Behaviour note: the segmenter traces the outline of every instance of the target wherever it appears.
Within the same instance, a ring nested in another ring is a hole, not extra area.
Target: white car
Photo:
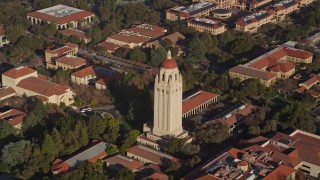
[[[83,110],[82,108],[80,112],[83,113],[92,111],[92,109],[90,108],[84,108]]]

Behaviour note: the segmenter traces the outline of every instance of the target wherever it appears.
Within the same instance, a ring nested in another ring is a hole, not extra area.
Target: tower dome
[[[177,64],[175,60],[173,59],[171,55],[171,51],[169,50],[167,54],[167,59],[165,59],[162,63],[161,67],[166,69],[170,69],[177,68]]]

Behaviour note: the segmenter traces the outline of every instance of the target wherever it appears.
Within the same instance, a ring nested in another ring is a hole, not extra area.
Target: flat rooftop
[[[68,6],[60,4],[52,7],[51,7],[36,11],[38,12],[60,18],[67,16],[83,11],[83,10]]]
[[[174,8],[170,9],[177,12],[183,12],[189,14],[194,14],[206,9],[211,8],[217,5],[213,4],[215,3],[205,2],[198,2],[196,3],[195,3],[189,6],[185,7],[186,6],[181,6]]]

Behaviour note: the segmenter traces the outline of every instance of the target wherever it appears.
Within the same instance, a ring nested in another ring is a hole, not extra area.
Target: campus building
[[[233,1],[232,8],[237,9],[248,11],[255,11],[264,7],[272,3],[272,0],[235,0],[237,1]]]
[[[210,105],[215,103],[219,101],[218,100],[219,95],[204,91],[197,91],[197,92],[192,94],[189,96],[185,97],[182,101],[182,116],[184,119],[192,116],[202,111],[210,106]]]
[[[216,4],[208,2],[197,2],[187,7],[183,6],[180,6],[176,7],[166,10],[166,19],[169,20],[173,21],[180,20],[185,20],[193,17],[197,17],[208,16],[212,10],[216,9]]]
[[[206,2],[210,2],[216,4],[217,8],[222,9],[236,9],[246,11],[255,11],[258,9],[260,9],[272,3],[272,0],[205,0]],[[198,2],[201,0],[193,0]]]
[[[261,136],[248,140],[245,148],[241,149],[233,148],[231,147],[217,155],[200,167],[187,174],[183,179],[187,180],[192,179],[261,179],[269,180],[280,179],[294,179],[298,178],[298,171],[302,171],[308,179],[309,176],[315,178],[319,177],[320,171],[320,158],[319,154],[320,150],[320,136],[299,130],[296,130],[289,135],[278,133],[269,139]]]
[[[68,69],[75,69],[80,67],[86,64],[86,60],[82,58],[74,56],[78,53],[78,45],[76,45],[71,43],[67,43],[62,47],[61,47],[54,49],[49,49],[45,50],[45,55],[46,67],[50,69],[56,69],[61,68],[65,70]]]
[[[187,21],[188,28],[189,27],[191,27],[195,29],[200,32],[207,32],[211,34],[216,35],[223,33],[227,30],[226,28],[226,24],[223,23],[217,20],[215,20],[208,18],[200,18],[196,17],[198,18],[192,18]]]
[[[163,47],[163,43],[166,39],[171,41],[172,43],[172,47],[177,47],[179,50],[178,55],[180,55],[184,53],[185,49],[185,36],[178,32],[174,32],[174,33],[169,34],[159,39],[157,39],[153,41],[147,42],[144,47],[149,48],[156,49],[160,47]]]
[[[38,74],[36,70],[26,67],[21,67],[17,68],[14,68],[2,74],[2,85],[7,87],[11,87],[18,95],[22,96],[24,95],[28,97],[31,96],[36,96],[43,100],[44,103],[51,103],[61,105],[59,104],[63,103],[68,106],[72,104],[74,101],[73,97],[73,93],[70,87],[54,83],[49,81],[42,76]]]
[[[319,97],[320,99],[320,91],[319,87],[320,79],[319,73],[318,75],[312,75],[308,80],[304,82],[299,84],[299,88],[296,90],[295,91],[299,93],[303,93],[307,92],[311,94],[314,97],[318,99]]]
[[[51,172],[54,174],[59,174],[61,173],[68,172],[77,167],[80,163],[85,162],[89,162],[91,163],[103,158],[104,157],[108,154],[107,149],[108,147],[113,146],[105,142],[97,140],[94,140],[90,145],[89,147],[82,151],[76,154],[70,155],[72,156],[64,160],[60,159],[59,158],[54,161],[51,167]]]
[[[232,133],[237,133],[243,123],[244,120],[247,116],[255,114],[259,107],[258,107],[254,105],[241,102],[240,102],[223,111],[214,117],[210,119],[210,120],[206,122],[211,124],[220,123],[229,128],[229,132]]]
[[[312,63],[313,53],[303,50],[287,47],[281,46],[243,65],[238,65],[234,67],[229,70],[229,74],[231,78],[239,78],[241,81],[253,78],[253,79],[257,79],[266,86],[271,86],[275,84],[276,78],[281,79],[285,79],[289,77],[294,74],[295,70],[295,63]]]
[[[0,24],[0,48],[4,46],[5,44],[9,44],[9,42],[6,35],[6,31],[4,25]]]
[[[164,148],[169,142],[172,137],[183,139],[186,139],[187,142],[191,141],[191,137],[188,136],[188,132],[183,129],[182,122],[182,77],[180,73],[175,60],[171,56],[171,52],[169,51],[166,59],[162,63],[159,74],[155,77],[154,94],[154,116],[153,123],[152,127],[145,124],[144,129],[145,134],[140,135],[137,139],[139,143],[151,146],[157,149]]]
[[[27,14],[27,19],[30,20],[33,25],[38,24],[44,24],[46,23],[51,24],[51,23],[56,25],[56,28],[60,30],[63,29],[77,27],[82,23],[89,23],[93,21],[94,14],[92,12],[86,11],[72,7],[60,4],[55,6],[47,8],[33,12]]]
[[[270,23],[275,23],[276,21],[272,11],[259,11],[243,18],[242,18],[235,23],[236,25],[236,30],[240,31],[254,33],[252,32],[257,32],[258,28],[262,26],[263,25]]]
[[[151,163],[159,165],[163,167],[168,167],[170,166],[170,162],[174,162],[175,163],[179,162],[179,159],[175,157],[160,151],[150,148],[146,146],[140,145],[136,145],[124,150],[126,151],[126,155],[131,158],[142,162],[145,163]]]
[[[131,49],[135,47],[144,45],[146,42],[154,40],[163,36],[167,31],[167,30],[158,26],[156,26],[148,24],[140,24],[140,25],[127,29],[122,30],[118,33],[110,35],[105,41],[99,43],[98,46],[104,47],[109,53],[113,52],[117,49],[121,47],[125,48],[129,48]]]
[[[299,9],[298,2],[297,2],[294,0],[285,0],[278,3],[272,5],[267,8],[269,10],[273,11],[274,13],[275,19],[276,17],[277,21],[281,21],[284,20],[287,15]]]
[[[89,66],[79,70],[71,74],[71,81],[76,84],[81,85],[89,85],[90,83],[93,85],[95,85],[96,89],[107,89],[107,84],[114,79],[118,79],[120,78],[120,74],[117,72],[111,69],[105,69],[107,68]]]

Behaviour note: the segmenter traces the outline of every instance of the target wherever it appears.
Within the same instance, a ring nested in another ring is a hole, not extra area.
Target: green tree
[[[135,178],[135,174],[131,171],[126,168],[122,168],[116,175],[115,179],[120,180],[134,180]]]
[[[12,26],[7,29],[6,33],[9,41],[13,43],[15,43],[22,35],[23,31],[23,27],[20,25],[14,25],[16,26]]]
[[[62,140],[61,136],[59,132],[56,128],[53,128],[52,133],[52,138],[56,146],[57,150],[59,153],[59,154],[63,154],[64,153],[64,149]]]
[[[156,67],[160,67],[159,66],[161,63],[166,57],[167,52],[166,51],[164,48],[160,47],[155,50],[151,50],[151,59],[150,57],[151,62],[150,62],[152,66]]]
[[[100,118],[99,116],[95,115],[93,116],[91,116],[88,122],[89,135],[91,138],[95,138],[100,139],[103,134],[107,125],[107,120],[104,118]]]
[[[103,40],[102,33],[101,29],[97,26],[93,27],[93,28],[91,32],[91,36],[92,40],[91,43],[94,44],[95,44]]]
[[[204,124],[196,128],[195,133],[195,140],[201,144],[204,143],[215,143],[219,144],[223,142],[227,139],[228,139],[230,135],[229,133],[229,129],[225,126],[221,124]]]
[[[211,34],[207,32],[203,32],[205,33],[202,33],[198,36],[200,40],[200,42],[201,40],[203,44],[206,49],[206,51],[212,51],[213,49],[213,39]]]
[[[182,150],[182,148],[185,142],[184,141],[184,140],[176,138],[174,138],[170,140],[168,147],[168,152],[172,154],[179,154]]]
[[[116,142],[119,135],[120,126],[119,121],[110,116],[107,116],[109,117],[105,117],[107,118],[107,122],[106,126],[105,133],[103,136],[103,139],[110,143],[114,143]]]
[[[116,49],[114,53],[115,56],[123,58],[126,58],[129,52],[129,49],[121,47],[117,49]]]
[[[131,60],[142,62],[146,62],[147,58],[147,56],[145,52],[140,49],[140,47],[136,47],[136,48],[131,49],[128,55],[128,58]]]
[[[192,60],[204,60],[205,58],[206,48],[202,42],[198,37],[193,37],[189,43],[188,46],[188,57]]]
[[[128,148],[133,145],[136,141],[137,138],[140,134],[141,133],[137,130],[131,130],[125,137],[123,141],[122,142],[121,150],[124,150]]]
[[[3,139],[9,137],[11,135],[16,135],[17,133],[16,129],[11,125],[8,123],[4,121],[6,120],[1,120],[0,123],[0,139]]]
[[[1,161],[2,161],[8,165],[13,166],[15,166],[24,163],[28,159],[28,155],[30,150],[30,142],[25,140],[21,140],[17,142],[11,142],[3,147],[2,151]]]
[[[56,156],[58,154],[58,150],[56,145],[53,139],[50,135],[51,134],[45,133],[43,142],[42,143],[42,147],[41,149],[42,153],[52,158]]]

